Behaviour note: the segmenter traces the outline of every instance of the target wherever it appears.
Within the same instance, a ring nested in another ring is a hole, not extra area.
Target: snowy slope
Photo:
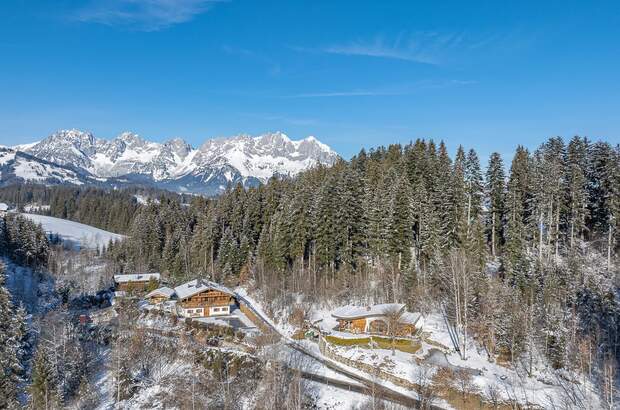
[[[244,135],[209,140],[196,149],[178,137],[163,143],[151,142],[131,132],[125,132],[111,140],[97,138],[91,133],[75,130],[61,130],[37,143],[15,146],[14,150],[21,150],[41,159],[70,168],[82,173],[111,181],[125,183],[135,182],[150,184],[175,191],[211,194],[221,192],[227,185],[239,183],[250,186],[265,182],[274,175],[291,176],[318,164],[332,165],[339,156],[326,145],[311,137],[295,141],[280,132],[266,134],[255,137]]]
[[[107,246],[111,239],[114,241],[124,239],[123,235],[113,233],[87,225],[76,222],[63,219],[35,214],[27,214],[23,213],[21,215],[37,223],[41,224],[44,230],[51,234],[58,234],[64,242],[72,246],[94,249]]]
[[[16,182],[33,182],[46,184],[69,183],[75,185],[80,185],[94,181],[90,176],[70,168],[37,158],[25,153],[6,148],[0,148],[0,185]]]

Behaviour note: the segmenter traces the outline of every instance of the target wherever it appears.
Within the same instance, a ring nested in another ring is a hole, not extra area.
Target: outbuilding
[[[144,291],[158,287],[160,280],[160,273],[136,273],[134,274],[120,274],[114,275],[115,289],[117,291],[129,292],[132,291]]]

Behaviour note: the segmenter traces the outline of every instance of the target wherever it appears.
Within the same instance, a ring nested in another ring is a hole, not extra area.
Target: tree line
[[[454,159],[450,158],[445,144],[419,140],[406,146],[394,145],[361,152],[349,161],[341,161],[331,168],[319,167],[306,172],[294,179],[274,179],[265,185],[245,190],[236,185],[216,199],[195,198],[189,209],[170,199],[139,209],[126,230],[132,238],[117,254],[131,268],[158,269],[178,276],[189,272],[234,277],[250,266],[259,266],[284,273],[295,268],[320,272],[323,278],[331,279],[339,273],[355,273],[369,265],[382,264],[402,276],[403,288],[409,288],[414,281],[430,279],[427,275],[442,264],[443,257],[453,248],[464,248],[483,266],[486,261],[498,260],[501,275],[522,288],[528,286],[534,262],[547,261],[568,255],[577,247],[587,243],[605,253],[608,269],[618,248],[620,205],[619,148],[603,142],[592,143],[576,136],[566,145],[561,138],[552,138],[532,153],[518,146],[507,176],[501,155],[493,152],[483,173],[476,151],[459,148]]]
[[[47,186],[35,184],[16,184],[0,188],[0,201],[7,202],[21,212],[27,211],[75,221],[93,226],[116,233],[126,233],[140,204],[137,197],[165,197],[180,201],[185,201],[183,196],[170,192],[144,187],[132,187],[118,190],[95,187],[57,186]],[[33,208],[27,208],[29,204]]]

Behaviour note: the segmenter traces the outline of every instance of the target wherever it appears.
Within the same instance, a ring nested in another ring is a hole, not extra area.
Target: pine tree
[[[0,408],[6,408],[16,405],[18,386],[23,369],[21,364],[24,334],[23,311],[18,311],[17,316],[9,295],[9,293],[5,286],[6,278],[4,272],[4,268],[0,263]]]
[[[452,171],[452,180],[451,184],[450,199],[452,211],[450,222],[451,239],[448,245],[452,247],[458,246],[462,247],[466,245],[468,238],[468,229],[471,222],[468,218],[468,214],[471,210],[468,190],[466,178],[466,160],[465,153],[462,146],[458,147]]]
[[[32,375],[32,382],[29,388],[31,402],[34,408],[41,409],[60,409],[63,401],[57,370],[51,357],[52,353],[47,351],[44,347],[40,345],[35,354]]]
[[[397,267],[398,271],[406,270],[410,267],[412,242],[413,234],[412,230],[413,224],[413,213],[411,200],[412,196],[411,188],[406,177],[400,176],[393,186],[393,191],[391,195],[389,212],[390,214],[388,245],[389,253],[392,260],[392,265]]]
[[[528,236],[526,226],[531,197],[529,169],[530,165],[529,153],[522,147],[518,147],[512,163],[506,198],[507,217],[506,242],[504,253],[502,257],[502,265],[504,270],[514,284],[524,288],[529,282],[529,263],[527,257],[527,248]]]
[[[437,213],[437,220],[439,224],[439,233],[440,231],[439,241],[440,247],[443,252],[447,252],[448,248],[453,244],[457,228],[453,223],[455,220],[455,212],[453,197],[455,199],[452,172],[452,164],[445,145],[442,140],[439,147],[439,153],[435,164],[436,168],[436,180],[432,192],[433,200]]]
[[[466,248],[473,259],[481,265],[484,263],[486,252],[484,233],[484,224],[482,214],[482,205],[484,198],[484,188],[482,174],[478,157],[475,151],[472,149],[468,152],[465,164],[465,172],[466,194],[467,199],[466,212],[467,231],[466,232]]]
[[[503,242],[504,236],[503,230],[505,213],[505,178],[503,162],[499,153],[494,152],[490,157],[486,175],[486,198],[488,209],[486,220],[486,231],[491,250],[491,254],[494,258],[498,253],[498,249]]]
[[[586,181],[588,143],[585,138],[574,137],[568,145],[565,163],[566,163],[566,176],[565,199],[566,203],[569,243],[570,248],[572,249],[576,238],[584,239],[586,228],[587,204],[587,179]]]

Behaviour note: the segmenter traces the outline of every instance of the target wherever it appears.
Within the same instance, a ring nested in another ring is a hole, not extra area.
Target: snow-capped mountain
[[[208,140],[196,149],[178,137],[163,143],[150,142],[133,133],[125,132],[111,140],[97,138],[91,133],[75,130],[61,130],[39,142],[12,147],[16,151],[22,151],[44,161],[72,170],[78,174],[105,180],[110,183],[138,183],[149,184],[176,191],[206,194],[216,194],[226,188],[227,184],[240,182],[247,186],[264,182],[274,175],[292,176],[317,164],[331,165],[338,157],[334,151],[313,137],[293,141],[284,134],[279,132],[254,137],[246,135]]]
[[[67,183],[76,185],[80,185],[90,183],[97,183],[98,181],[90,175],[77,171],[73,169],[40,159],[26,153],[8,148],[0,147],[0,185],[4,185],[17,182],[31,182],[47,184],[58,184]]]

